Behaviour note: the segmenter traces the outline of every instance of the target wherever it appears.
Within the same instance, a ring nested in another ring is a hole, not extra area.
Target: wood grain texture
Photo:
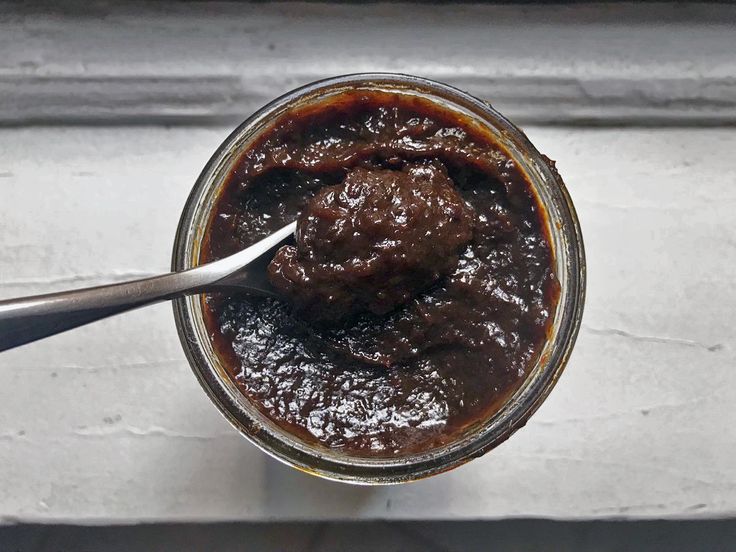
[[[275,3],[116,2],[64,3],[64,8],[30,6],[0,2],[0,125],[91,123],[229,124],[239,121],[267,101],[295,87],[323,77],[363,71],[409,72],[451,83],[489,101],[516,120],[539,123],[712,125],[736,123],[736,5],[634,4],[543,6],[371,3],[365,4]]]
[[[736,133],[733,129],[584,129],[529,127],[528,134],[541,150],[556,159],[579,211],[588,254],[589,290],[582,332],[569,365],[556,390],[523,430],[490,454],[452,472],[415,484],[389,488],[360,488],[321,481],[277,464],[240,437],[219,415],[198,386],[181,351],[168,304],[133,312],[0,355],[0,520],[96,523],[147,521],[331,519],[485,519],[538,516],[557,518],[700,518],[736,516],[736,411],[736,331],[734,267],[736,263],[736,169],[732,162]],[[92,284],[166,270],[178,215],[196,175],[230,128],[101,127],[2,129],[0,137],[0,298]]]

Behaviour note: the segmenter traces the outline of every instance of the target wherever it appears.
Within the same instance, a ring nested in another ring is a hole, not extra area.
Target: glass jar
[[[446,471],[484,454],[505,440],[526,422],[550,392],[563,370],[573,347],[581,322],[585,290],[585,260],[580,226],[572,203],[564,184],[548,160],[538,152],[521,131],[488,104],[450,86],[413,76],[390,74],[357,74],[337,77],[309,84],[275,100],[251,116],[231,134],[217,150],[200,175],[185,205],[175,239],[172,267],[176,272],[198,265],[204,230],[220,190],[241,154],[279,116],[294,108],[308,105],[348,90],[364,89],[387,91],[420,96],[438,104],[442,108],[459,112],[487,128],[527,177],[545,211],[554,259],[554,266],[561,290],[548,338],[536,363],[518,389],[500,409],[483,423],[476,424],[451,443],[427,452],[399,458],[372,458],[356,457],[305,442],[278,426],[258,411],[232,380],[214,350],[205,327],[201,296],[191,296],[174,301],[175,320],[183,348],[194,372],[208,396],[236,429],[257,446],[282,462],[309,473],[335,480],[364,484],[385,484],[411,481]]]

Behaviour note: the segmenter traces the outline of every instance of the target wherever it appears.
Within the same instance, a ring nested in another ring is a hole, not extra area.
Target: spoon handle
[[[224,288],[236,288],[258,294],[273,294],[268,288],[265,267],[248,268],[253,262],[271,253],[294,233],[297,222],[292,222],[247,248],[228,257],[191,269],[128,282],[82,289],[0,301],[0,352],[5,350],[65,331],[125,311],[185,295]]]
[[[116,314],[142,306],[162,301],[195,291],[205,283],[202,272],[195,269],[187,272],[173,273],[128,282],[2,301],[0,301],[0,351],[2,351],[52,335]]]

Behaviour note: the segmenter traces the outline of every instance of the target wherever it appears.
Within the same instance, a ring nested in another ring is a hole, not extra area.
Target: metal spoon
[[[261,295],[275,295],[275,291],[269,285],[264,262],[254,263],[259,260],[268,262],[272,258],[265,255],[274,251],[293,235],[297,222],[292,222],[255,244],[235,254],[214,262],[187,270],[123,283],[0,301],[0,352],[5,350],[49,336],[116,314],[136,308],[187,295],[219,290],[236,288]]]

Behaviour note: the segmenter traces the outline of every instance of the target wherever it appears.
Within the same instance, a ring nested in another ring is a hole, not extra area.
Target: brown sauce
[[[402,170],[357,168],[350,170],[342,184],[322,188],[307,202],[298,219],[295,246],[282,246],[269,265],[269,278],[273,286],[298,307],[298,314],[315,322],[343,320],[364,310],[381,316],[403,304],[455,269],[461,252],[472,238],[474,225],[472,208],[463,200],[443,166],[429,162],[408,164]]]
[[[541,351],[560,295],[542,210],[524,174],[498,145],[470,122],[425,100],[387,92],[347,92],[321,105],[282,116],[238,161],[223,189],[206,230],[201,262],[214,260],[236,252],[300,216],[296,244],[280,250],[270,267],[271,282],[285,295],[283,300],[215,294],[205,296],[206,323],[215,347],[242,392],[272,421],[307,441],[360,456],[390,456],[425,451],[453,440],[467,427],[492,415],[523,381]]]

